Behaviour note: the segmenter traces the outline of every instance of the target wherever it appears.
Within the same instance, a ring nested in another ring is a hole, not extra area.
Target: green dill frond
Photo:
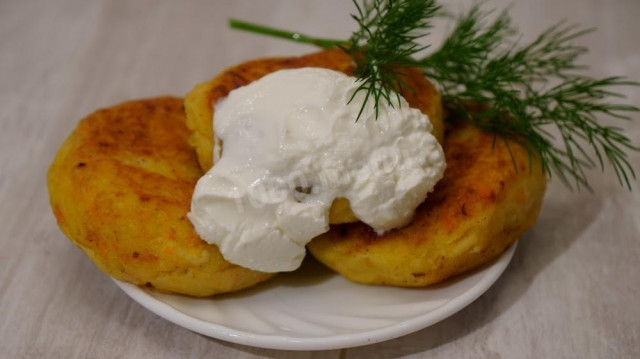
[[[378,104],[383,100],[393,106],[394,102],[399,106],[400,100],[398,93],[406,84],[397,70],[403,67],[417,66],[412,56],[428,47],[417,43],[420,39],[428,35],[428,31],[431,27],[431,20],[441,8],[434,0],[375,0],[371,2],[365,0],[360,3],[353,1],[358,13],[352,15],[353,19],[359,24],[359,29],[353,33],[348,43],[343,49],[352,55],[356,62],[355,76],[359,79],[360,84],[350,101],[360,92],[366,92],[364,103],[356,120],[359,119],[366,104],[370,97],[373,102],[377,119],[378,113]]]
[[[630,180],[636,176],[624,150],[638,150],[619,128],[602,125],[599,121],[604,117],[627,119],[628,113],[640,111],[634,106],[611,103],[612,98],[622,97],[614,88],[620,86],[639,85],[619,77],[596,79],[580,74],[581,67],[575,61],[588,50],[572,42],[593,31],[560,23],[546,30],[530,43],[523,46],[517,46],[517,33],[506,13],[502,13],[490,23],[486,21],[488,14],[476,6],[458,20],[451,34],[437,51],[420,61],[425,75],[436,82],[440,89],[447,109],[462,116],[476,125],[506,139],[517,140],[532,154],[538,155],[546,172],[557,177],[571,188],[589,187],[586,170],[596,166],[605,169],[605,161],[611,164],[620,182],[630,188]],[[559,141],[551,134],[553,126]]]

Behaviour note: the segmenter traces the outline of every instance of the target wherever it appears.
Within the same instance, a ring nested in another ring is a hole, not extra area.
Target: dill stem
[[[342,45],[346,44],[346,41],[342,40],[318,38],[291,31],[273,28],[258,24],[235,19],[230,19],[229,24],[231,28],[264,35],[281,38],[300,43],[309,44],[325,49],[333,48]]]

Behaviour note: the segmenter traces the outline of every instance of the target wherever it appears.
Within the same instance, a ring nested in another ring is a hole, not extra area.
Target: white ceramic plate
[[[333,273],[313,260],[306,261],[302,268],[293,273],[281,274],[274,279],[248,290],[236,294],[200,299],[177,295],[162,294],[126,283],[116,281],[117,285],[133,299],[154,313],[174,323],[201,334],[226,341],[263,348],[298,350],[327,350],[365,345],[396,338],[429,326],[455,313],[480,296],[497,280],[509,263],[515,251],[516,244],[512,244],[500,258],[490,264],[470,273],[430,288],[412,289],[360,285],[352,283]]]

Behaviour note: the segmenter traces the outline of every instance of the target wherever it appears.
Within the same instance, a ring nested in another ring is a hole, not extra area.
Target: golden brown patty
[[[364,224],[358,223],[333,226],[329,232],[315,239],[308,245],[308,249],[318,260],[347,278],[360,283],[405,286],[423,286],[435,283],[476,267],[500,255],[507,247],[535,223],[545,191],[546,179],[539,162],[529,170],[527,151],[513,142],[508,143],[517,165],[516,171],[506,143],[498,137],[495,142],[492,135],[459,121],[451,128],[447,129],[444,146],[447,168],[443,177],[425,203],[418,208],[415,218],[408,226],[379,236]]]
[[[52,208],[62,231],[92,259],[100,269],[117,279],[140,285],[152,286],[160,290],[198,296],[205,296],[243,289],[270,278],[272,274],[256,272],[233,265],[223,259],[216,246],[207,244],[198,237],[186,216],[195,183],[202,174],[194,152],[187,142],[189,132],[185,125],[182,99],[165,97],[131,102],[98,111],[81,121],[75,130],[63,144],[49,170],[48,184]]]
[[[267,74],[278,70],[305,67],[317,67],[330,69],[349,74],[353,73],[353,62],[350,56],[343,51],[338,49],[323,51],[300,57],[271,58],[249,61],[229,68],[210,81],[197,85],[185,98],[185,106],[187,117],[187,125],[192,131],[190,142],[196,151],[201,168],[206,172],[213,164],[213,107],[217,101],[227,96],[229,92],[236,88],[246,85],[262,77]],[[402,71],[407,75],[404,79],[413,91],[403,91],[402,94],[411,106],[419,109],[424,113],[428,115],[434,127],[433,133],[441,144],[444,128],[442,120],[442,110],[440,97],[433,85],[429,83],[419,71],[414,69],[407,69]],[[341,198],[334,201],[329,215],[330,223],[343,223],[357,221],[350,208],[348,200]]]

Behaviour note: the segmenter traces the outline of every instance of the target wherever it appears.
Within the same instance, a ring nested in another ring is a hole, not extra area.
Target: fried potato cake
[[[535,223],[545,191],[546,177],[539,162],[534,161],[530,168],[527,150],[514,142],[507,142],[463,122],[457,122],[447,130],[444,145],[447,168],[443,177],[429,197],[417,210],[414,220],[407,226],[379,236],[367,226],[361,223],[345,224],[332,226],[331,230],[315,239],[308,245],[308,249],[318,260],[350,280],[361,283],[416,287],[433,284],[481,265],[497,257],[513,242]]]
[[[197,296],[206,296],[243,289],[270,278],[272,274],[256,272],[231,264],[224,260],[216,247],[201,240],[186,217],[195,183],[202,174],[194,151],[188,144],[189,131],[186,127],[182,99],[166,97],[130,102],[98,111],[82,120],[61,147],[49,170],[47,180],[52,208],[62,231],[93,260],[100,269],[117,279],[140,285],[151,286],[159,290]]]
[[[213,111],[215,103],[228,95],[230,91],[256,80],[267,74],[278,70],[305,67],[317,67],[330,69],[352,75],[354,68],[353,59],[343,51],[338,49],[332,49],[318,52],[299,57],[269,58],[250,61],[228,68],[210,81],[197,85],[185,98],[185,106],[187,118],[187,125],[192,132],[190,143],[195,148],[201,168],[205,171],[209,170],[213,164]],[[433,132],[434,136],[442,143],[444,128],[442,118],[441,98],[434,86],[426,80],[422,74],[417,69],[402,69],[403,79],[413,91],[406,90],[401,92],[410,105],[428,115],[434,127]],[[347,199],[339,198],[333,202],[329,215],[329,222],[333,224],[353,222],[358,220],[351,210]]]

